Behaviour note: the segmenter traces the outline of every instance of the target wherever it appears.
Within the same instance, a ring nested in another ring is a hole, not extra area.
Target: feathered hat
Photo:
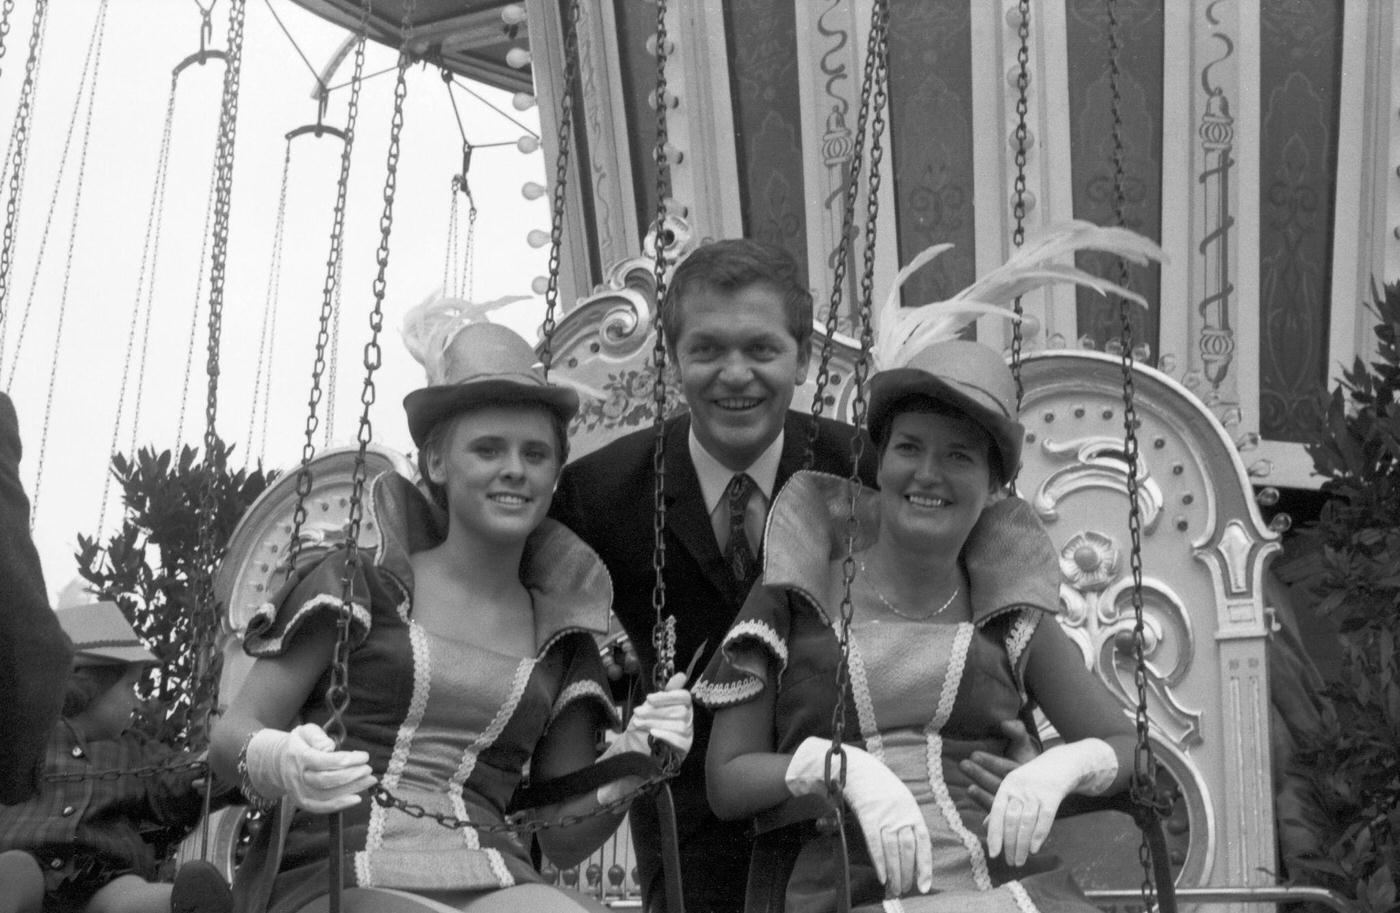
[[[435,424],[472,406],[487,404],[539,404],[556,414],[566,425],[579,408],[579,395],[574,389],[550,383],[545,377],[543,367],[530,344],[509,328],[484,320],[490,311],[522,299],[516,296],[475,304],[459,299],[434,296],[412,309],[405,317],[402,333],[407,348],[425,368],[428,385],[408,394],[403,401],[413,442],[421,448]]]
[[[1030,239],[1001,266],[947,300],[910,308],[900,306],[899,291],[904,282],[916,271],[953,246],[947,243],[925,249],[898,273],[893,287],[876,315],[875,342],[872,351],[875,373],[871,376],[866,424],[873,441],[883,442],[894,405],[910,395],[921,394],[959,410],[980,424],[992,438],[1005,480],[1018,470],[1024,430],[1017,420],[1014,380],[1001,354],[985,344],[957,339],[958,333],[972,320],[984,315],[999,315],[1015,321],[1019,317],[1003,304],[1044,286],[1063,281],[1085,286],[1106,295],[1115,294],[1145,307],[1147,299],[1115,283],[1058,260],[1083,250],[1097,250],[1138,264],[1164,258],[1157,244],[1130,230],[1076,220],[1050,226]]]

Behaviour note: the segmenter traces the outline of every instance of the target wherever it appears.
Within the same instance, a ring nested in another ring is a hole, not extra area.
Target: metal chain
[[[147,779],[162,775],[191,771],[208,772],[208,763],[200,759],[182,761],[173,759],[167,762],[128,769],[112,769],[95,772],[84,772],[41,775],[40,779],[47,783],[73,783],[91,781],[113,781],[124,778]]]
[[[364,379],[361,394],[362,410],[357,434],[358,448],[352,474],[352,489],[346,526],[345,559],[341,583],[341,601],[330,682],[324,699],[330,716],[323,728],[338,746],[343,743],[346,733],[344,717],[350,698],[349,663],[352,586],[360,561],[358,543],[363,517],[363,501],[368,467],[367,450],[372,438],[370,411],[376,397],[374,374],[383,362],[379,339],[383,324],[383,304],[386,291],[394,206],[407,85],[406,78],[412,59],[410,49],[416,0],[406,0],[404,5],[396,77],[380,226],[380,239],[376,254],[377,272],[372,286],[373,303],[369,319],[370,337],[363,349]],[[362,9],[362,21],[367,26],[370,4],[367,0]]]
[[[654,339],[652,358],[654,372],[652,393],[655,439],[653,454],[653,566],[654,578],[652,600],[654,615],[652,638],[655,657],[652,673],[654,687],[661,690],[674,674],[676,654],[676,617],[666,614],[666,585],[664,574],[666,559],[664,532],[666,520],[665,485],[665,423],[667,399],[665,379],[667,359],[661,316],[666,296],[667,200],[671,191],[670,166],[668,158],[667,89],[666,73],[668,36],[666,22],[667,0],[657,0],[656,62],[656,131],[654,154],[657,166],[656,179],[656,217],[654,235],[654,269],[655,303],[652,324]]]
[[[331,332],[326,373],[326,395],[324,447],[329,448],[334,438],[336,407],[336,394],[338,387],[338,369],[340,357],[340,334],[342,323],[342,315],[344,256],[342,255],[336,269],[334,301],[332,309]]]
[[[133,443],[129,450],[135,452],[134,442],[138,428],[154,291],[158,254],[176,100],[177,81],[172,79],[157,159],[153,188],[138,274],[136,290],[112,432],[108,453],[116,454],[132,365],[137,326],[145,320],[131,432]],[[105,472],[97,527],[99,535],[104,528],[113,473]]]
[[[455,271],[458,246],[458,195],[460,191],[460,176],[454,175],[450,182],[450,201],[448,218],[446,252],[444,259],[442,284],[445,296],[458,296],[458,285]]]
[[[309,466],[316,452],[315,434],[319,425],[318,408],[323,395],[322,380],[326,365],[326,353],[330,338],[330,325],[335,306],[342,257],[345,210],[368,31],[370,9],[367,3],[362,9],[356,36],[353,69],[334,205],[309,393],[302,454],[296,477],[296,497],[289,542],[286,572],[288,579],[293,573],[302,548],[301,531],[307,519],[306,501],[310,494],[313,481]]]
[[[1013,245],[1018,249],[1024,245],[1025,232],[1027,181],[1027,150],[1029,134],[1027,125],[1029,84],[1030,80],[1029,67],[1030,0],[1019,0],[1018,46],[1017,59],[1018,68],[1016,81],[1017,95],[1016,105],[1017,123],[1015,130],[1016,148],[1014,159],[1016,171],[1013,187],[1013,202],[1012,211],[1015,222],[1012,238]],[[1023,329],[1022,321],[1023,313],[1022,296],[1014,298],[1013,307],[1016,317],[1012,327],[1011,368],[1016,390],[1016,408],[1019,415],[1024,399],[1022,368]],[[1009,481],[1014,488],[1015,476]]]
[[[871,84],[862,88],[862,96],[870,89],[872,114],[870,162],[864,230],[865,245],[857,315],[860,347],[853,374],[852,424],[857,431],[863,427],[866,414],[866,389],[874,337],[872,316],[874,292],[875,253],[881,179],[880,166],[884,154],[881,139],[885,125],[884,113],[887,100],[888,72],[888,0],[875,0],[872,8],[866,70]],[[858,524],[856,512],[862,486],[860,472],[866,445],[866,434],[855,433],[851,435],[848,513],[845,526],[845,556],[842,563],[843,592],[840,607],[839,637],[840,657],[837,669],[836,700],[832,715],[831,746],[826,756],[824,772],[829,798],[838,812],[838,821],[843,817],[841,795],[845,780],[843,737],[846,729],[847,693],[850,677],[850,627],[854,617],[854,607],[851,592],[857,569],[854,553]],[[833,767],[837,758],[841,759],[838,775],[833,778]]]
[[[13,263],[13,254],[22,184],[21,179],[25,164],[33,109],[34,90],[38,66],[40,38],[44,30],[48,0],[36,0],[23,82],[11,136],[12,152],[8,160],[9,182],[3,240],[0,244],[0,358],[3,358],[3,329],[7,324],[8,313],[7,309],[10,271]]]
[[[59,297],[55,330],[55,349],[45,401],[38,454],[35,466],[35,481],[31,496],[31,528],[36,521],[40,506],[46,456],[59,368],[63,360],[56,356],[64,338],[64,328],[79,227],[88,156],[105,33],[105,22],[108,5],[107,0],[101,0],[94,24],[93,40],[88,49],[91,71],[75,189],[74,201]],[[25,323],[38,285],[36,281],[31,287],[25,310]],[[19,353],[23,338],[23,324],[16,342],[15,369],[20,363]],[[80,99],[89,73],[86,61],[77,94]],[[62,179],[62,164],[55,184],[54,209]],[[51,222],[46,222],[45,241]],[[36,261],[35,275],[37,281],[39,266]],[[9,386],[13,385],[13,367]],[[76,119],[77,107],[75,103],[74,115]]]
[[[213,591],[213,576],[220,556],[215,534],[220,490],[225,466],[216,427],[224,287],[226,271],[232,195],[234,161],[246,0],[230,0],[227,46],[228,61],[224,75],[218,138],[215,157],[218,175],[210,258],[210,278],[206,373],[208,377],[205,414],[204,462],[207,475],[198,514],[202,519],[198,544],[197,591],[194,616],[191,621],[192,686],[191,709],[204,708],[206,716],[200,736],[207,740],[207,716],[213,709],[217,684],[214,678],[214,633],[217,627],[217,606]]]
[[[199,265],[191,310],[191,318],[187,342],[186,362],[175,438],[177,445],[183,436],[183,428],[193,368],[199,316],[203,305],[203,290],[208,249],[214,214],[214,204],[218,181],[218,163],[216,158],[211,165],[205,210],[206,217],[201,237],[201,251],[198,261]]]
[[[808,427],[804,461],[805,468],[810,469],[814,463],[816,442],[819,435],[818,420],[824,411],[826,391],[830,381],[830,363],[834,353],[835,337],[838,330],[851,246],[855,231],[854,216],[859,190],[859,177],[863,167],[864,153],[875,74],[877,37],[873,30],[868,37],[855,132],[844,192],[840,236],[834,257],[832,285],[826,319],[825,332],[819,356],[812,407],[812,421]]]
[[[278,200],[274,221],[271,252],[252,396],[252,407],[249,412],[249,422],[246,440],[250,457],[259,412],[267,409],[267,403],[260,411],[259,400],[270,395],[271,376],[264,387],[264,371],[272,372],[268,357],[272,336],[271,332],[278,306],[283,257],[282,250],[284,238],[286,207],[291,159],[291,139],[286,139]],[[266,446],[265,438],[261,443],[260,456]]]
[[[3,6],[0,6],[0,59],[3,59],[6,47],[5,43],[8,37],[10,30],[10,20],[14,6],[14,0],[4,0]]]
[[[1150,737],[1150,722],[1148,714],[1144,608],[1142,592],[1143,580],[1138,468],[1139,463],[1138,420],[1135,408],[1133,333],[1129,300],[1120,297],[1119,302],[1124,438],[1123,454],[1126,464],[1126,493],[1128,501],[1129,561],[1132,583],[1134,677],[1137,701],[1134,711],[1136,740],[1131,790],[1140,814],[1162,817],[1162,799],[1157,790],[1155,759]],[[1116,226],[1123,227],[1126,221],[1126,167],[1122,112],[1119,21],[1116,0],[1106,0],[1109,47],[1114,218]],[[1150,846],[1144,830],[1139,846],[1139,860],[1143,873],[1141,892],[1144,909],[1151,910],[1157,905]],[[1120,258],[1118,282],[1125,288],[1129,287],[1130,277],[1126,262]]]
[[[550,242],[545,296],[545,313],[541,328],[541,361],[544,374],[547,380],[553,359],[553,337],[556,327],[556,316],[559,288],[565,209],[573,126],[574,90],[579,68],[578,27],[580,16],[580,0],[569,0],[564,19],[564,66],[554,183],[552,190]],[[664,21],[659,27],[664,34]],[[665,78],[659,71],[659,79]],[[664,113],[659,115],[664,121]]]
[[[462,269],[464,273],[465,289],[464,298],[469,301],[474,300],[475,241],[476,224],[478,212],[469,190],[467,196],[469,206],[466,245],[466,250],[462,260]],[[547,332],[553,333],[552,325]]]

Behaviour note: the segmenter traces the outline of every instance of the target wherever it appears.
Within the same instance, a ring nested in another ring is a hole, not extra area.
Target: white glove
[[[299,807],[314,813],[327,813],[349,809],[360,802],[358,794],[376,783],[371,771],[367,751],[336,751],[334,742],[317,724],[303,724],[288,732],[271,729],[261,729],[249,739],[244,753],[248,779],[255,791],[268,798],[289,797]]]
[[[843,797],[859,822],[879,880],[896,896],[908,895],[914,886],[923,894],[932,889],[932,856],[930,835],[919,806],[906,785],[880,761],[858,747],[847,745],[843,748],[847,770]],[[787,768],[785,778],[789,790],[793,795],[826,794],[825,764],[831,741],[810,736],[799,746]],[[839,777],[839,761],[833,761],[832,777]]]
[[[650,693],[643,703],[634,710],[626,728],[601,755],[599,761],[627,752],[651,753],[650,739],[654,738],[671,746],[678,756],[677,763],[684,759],[692,746],[694,734],[692,696],[684,687],[687,677],[683,672],[674,674],[662,690]],[[600,787],[597,792],[598,801],[604,805],[620,797],[640,784],[640,778],[628,776]]]
[[[1039,850],[1048,836],[1061,801],[1070,794],[1101,795],[1111,786],[1118,772],[1118,761],[1113,749],[1102,739],[1089,738],[1054,746],[1039,756],[1007,774],[997,792],[987,819],[987,840],[989,855],[994,857],[1004,851],[1007,864],[1021,866],[1030,854]]]

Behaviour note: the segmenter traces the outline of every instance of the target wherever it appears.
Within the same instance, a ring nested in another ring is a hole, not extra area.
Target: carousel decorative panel
[[[1305,442],[1317,419],[1313,396],[1328,386],[1328,318],[1337,153],[1343,7],[1341,0],[1275,0],[1263,4],[1261,17],[1260,272],[1260,434],[1270,440]],[[1356,302],[1337,302],[1340,307],[1355,308]]]
[[[1124,225],[1155,240],[1161,240],[1163,15],[1162,0],[1123,0],[1117,4],[1117,53],[1121,154],[1115,148],[1111,72],[1114,62],[1109,17],[1101,0],[1069,0],[1067,7],[1067,54],[1074,206],[1075,217],[1106,225],[1115,224],[1115,157],[1121,157],[1124,203]],[[1160,267],[1129,265],[1129,286],[1149,300],[1149,313],[1133,313],[1134,344],[1139,358],[1154,365],[1159,353]],[[1120,336],[1117,303],[1083,288],[1077,293],[1079,338],[1085,345],[1101,350]],[[1078,256],[1078,265],[1094,273],[1117,276],[1118,264],[1104,255],[1088,254]]]
[[[634,138],[631,144],[631,160],[637,208],[638,237],[644,237],[655,218],[657,207],[656,184],[656,164],[653,154],[655,135],[656,113],[647,101],[656,88],[656,59],[648,50],[647,39],[656,35],[656,6],[638,3],[618,3],[613,5],[617,26],[618,56],[624,88],[623,95],[630,135]]]
[[[891,127],[890,134],[900,263],[906,263],[932,244],[953,243],[955,247],[915,275],[904,285],[905,304],[913,306],[948,298],[976,279],[972,161],[973,157],[970,10],[965,0],[929,0],[918,4],[895,4],[891,6],[889,34]]]
[[[730,51],[730,78],[745,236],[776,244],[788,250],[800,263],[806,261],[806,230],[804,209],[801,129],[794,11],[790,0],[728,0],[725,6],[727,43]]]

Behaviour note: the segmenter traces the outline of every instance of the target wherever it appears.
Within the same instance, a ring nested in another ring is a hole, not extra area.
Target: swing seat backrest
[[[1236,444],[1202,401],[1167,375],[1137,365],[1132,386],[1138,445],[1136,463],[1145,627],[1145,691],[1156,761],[1180,797],[1166,823],[1170,862],[1180,888],[1273,885],[1276,860],[1270,749],[1269,644],[1271,626],[1264,585],[1268,563],[1279,548],[1276,534],[1263,523]],[[1027,358],[1021,371],[1025,390],[1021,420],[1027,431],[1018,493],[1034,507],[1061,555],[1061,625],[1082,650],[1086,665],[1102,679],[1130,715],[1138,701],[1132,638],[1134,620],[1122,371],[1118,358],[1090,352],[1058,351]],[[1056,825],[1051,848],[1072,864],[1085,889],[1132,888],[1142,879],[1135,852],[1104,853],[1105,840],[1137,845],[1137,831],[1089,815]]]

